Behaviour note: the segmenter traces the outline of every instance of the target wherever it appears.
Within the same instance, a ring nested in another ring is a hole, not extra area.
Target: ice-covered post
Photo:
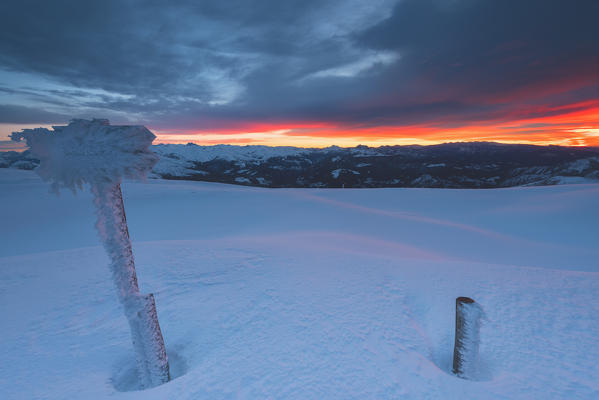
[[[458,297],[456,300],[456,316],[455,341],[453,363],[453,372],[458,376],[466,379],[471,378],[475,375],[479,349],[479,334],[482,315],[482,307],[472,299],[467,297]]]
[[[159,159],[149,148],[155,136],[143,126],[111,126],[107,120],[93,120],[72,120],[68,126],[54,126],[52,131],[44,128],[28,129],[11,134],[11,139],[18,141],[25,139],[33,155],[41,160],[36,172],[45,180],[50,182],[55,192],[64,187],[76,190],[86,184],[90,185],[97,211],[97,230],[110,259],[110,269],[116,286],[117,294],[129,323],[135,352],[140,383],[145,388],[157,386],[170,380],[168,360],[152,294],[142,295],[139,290],[120,185],[122,178],[144,178]]]

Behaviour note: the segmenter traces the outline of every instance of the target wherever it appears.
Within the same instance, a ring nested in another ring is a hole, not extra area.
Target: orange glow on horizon
[[[323,122],[303,122],[259,123],[237,124],[229,128],[211,131],[203,131],[183,130],[179,131],[153,130],[157,137],[154,143],[195,143],[201,145],[225,144],[311,147],[321,148],[336,145],[342,147],[352,147],[360,144],[371,146],[394,145],[427,145],[453,142],[490,141],[504,143],[514,143],[544,145],[579,146],[599,146],[599,99],[585,102],[556,107],[540,107],[513,113],[496,120],[467,124],[456,127],[443,127],[443,121],[424,124],[388,126],[353,126]]]

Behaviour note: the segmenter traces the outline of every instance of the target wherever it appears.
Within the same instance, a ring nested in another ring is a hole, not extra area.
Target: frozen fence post
[[[44,180],[49,181],[56,192],[63,186],[74,191],[86,183],[90,185],[97,211],[97,230],[110,259],[110,269],[116,286],[117,294],[129,323],[135,352],[140,383],[145,388],[157,386],[170,380],[168,360],[159,324],[153,294],[142,295],[139,291],[120,184],[123,177],[132,178],[143,178],[152,168],[159,158],[148,149],[155,136],[143,126],[111,126],[107,120],[72,120],[68,126],[55,126],[52,131],[44,128],[28,129],[11,134],[11,138],[17,141],[25,139],[33,155],[40,159],[40,165],[36,171]]]
[[[475,371],[478,358],[480,321],[482,317],[482,308],[473,299],[466,297],[458,297],[456,300],[456,317],[455,340],[453,363],[453,371],[457,376],[468,379],[473,377],[476,373]]]

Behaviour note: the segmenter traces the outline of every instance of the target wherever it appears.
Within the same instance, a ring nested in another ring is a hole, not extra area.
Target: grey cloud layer
[[[0,14],[5,16],[0,29],[0,70],[27,72],[58,83],[65,88],[27,89],[0,77],[0,121],[8,122],[11,107],[16,108],[14,120],[41,122],[66,115],[89,116],[102,114],[149,123],[157,127],[184,128],[188,126],[211,128],[232,121],[319,120],[361,125],[412,123],[438,119],[483,118],[503,113],[522,102],[535,103],[534,90],[545,95],[544,101],[579,101],[598,96],[590,86],[597,77],[597,23],[593,23],[599,2],[554,0],[504,1],[447,0],[359,1],[201,1],[175,2],[143,1],[10,1],[0,4]],[[559,81],[564,90],[551,89]],[[37,108],[28,114],[24,107]]]

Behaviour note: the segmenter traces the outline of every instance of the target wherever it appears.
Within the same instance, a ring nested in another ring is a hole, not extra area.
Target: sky
[[[599,0],[278,0],[86,1],[2,0],[0,8],[0,149],[15,148],[6,140],[10,132],[29,127],[61,125],[73,118],[108,118],[114,124],[144,124],[158,136],[155,143],[242,144],[290,145],[308,147],[436,143],[466,141],[599,146]]]

